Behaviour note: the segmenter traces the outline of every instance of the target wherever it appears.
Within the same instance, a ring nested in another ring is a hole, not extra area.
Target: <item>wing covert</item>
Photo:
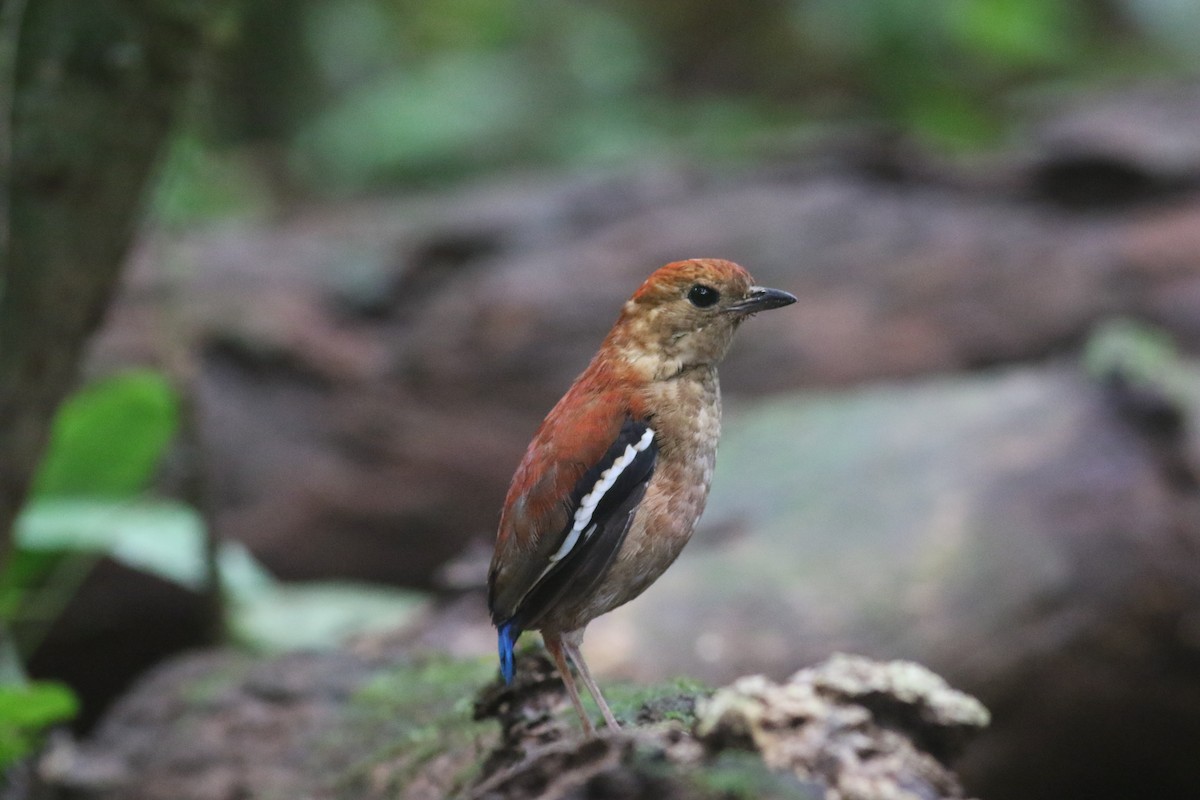
[[[654,431],[647,421],[626,418],[602,457],[583,472],[566,499],[566,520],[539,550],[542,554],[537,564],[523,576],[526,587],[509,587],[509,597],[516,588],[518,599],[507,608],[497,607],[495,577],[493,572],[489,603],[495,624],[509,623],[518,630],[532,629],[555,606],[589,594],[612,562],[621,546],[656,465],[658,449]]]

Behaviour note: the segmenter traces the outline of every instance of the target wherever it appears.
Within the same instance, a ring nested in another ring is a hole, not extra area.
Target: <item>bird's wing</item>
[[[551,431],[539,431],[514,479],[502,519],[489,579],[489,606],[495,624],[511,623],[516,630],[531,630],[555,606],[590,593],[616,556],[655,468],[659,449],[650,422],[624,412],[618,415],[584,415],[554,418]]]

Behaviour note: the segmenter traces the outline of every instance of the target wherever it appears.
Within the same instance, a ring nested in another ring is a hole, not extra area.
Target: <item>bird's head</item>
[[[755,286],[749,272],[733,262],[716,259],[693,259],[671,263],[655,271],[625,304],[607,343],[630,364],[650,377],[661,379],[670,377],[689,367],[715,365],[723,358],[740,323],[757,312],[785,306],[795,302],[796,298],[787,292]]]

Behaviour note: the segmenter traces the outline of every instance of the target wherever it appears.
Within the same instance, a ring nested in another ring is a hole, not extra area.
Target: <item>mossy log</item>
[[[86,799],[205,800],[234,797],[531,799],[536,798],[894,798],[961,798],[964,793],[947,763],[971,734],[988,724],[987,710],[919,665],[838,655],[779,684],[754,675],[713,691],[686,680],[651,687],[613,686],[609,698],[624,727],[588,740],[582,735],[551,662],[540,651],[522,655],[513,685],[502,685],[491,662],[399,654],[368,647],[343,652],[295,654],[261,662],[243,654],[217,653],[188,657],[158,671],[120,703],[91,739],[80,744],[59,740],[42,757],[38,772],[48,791]]]

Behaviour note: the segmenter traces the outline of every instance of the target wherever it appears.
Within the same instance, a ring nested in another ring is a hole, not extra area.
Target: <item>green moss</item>
[[[390,668],[372,677],[352,696],[351,705],[364,712],[387,715],[397,711],[410,712],[415,710],[441,714],[447,705],[457,706],[469,713],[474,689],[490,680],[494,676],[495,666],[492,659],[455,659],[437,655],[420,659],[413,663]]]
[[[221,694],[243,683],[255,663],[250,659],[239,655],[230,659],[227,663],[217,666],[192,680],[185,682],[182,687],[180,697],[190,708],[202,709],[214,703]]]
[[[633,722],[644,710],[652,719],[673,720],[689,725],[694,718],[694,699],[711,694],[712,689],[692,678],[683,677],[652,685],[625,683],[602,686],[606,700],[619,720]],[[599,711],[591,699],[585,695],[584,701],[590,713]]]
[[[352,763],[331,781],[337,796],[362,796],[368,786],[372,793],[404,787],[419,771],[428,776],[430,760],[442,754],[453,754],[453,760],[438,766],[447,794],[452,795],[472,781],[482,755],[493,745],[498,734],[493,721],[475,722],[471,716],[475,689],[493,677],[495,665],[489,660],[461,660],[440,656],[430,656],[383,670],[365,681],[350,699],[343,726],[322,744],[330,764]],[[345,755],[360,754],[351,761]]]

